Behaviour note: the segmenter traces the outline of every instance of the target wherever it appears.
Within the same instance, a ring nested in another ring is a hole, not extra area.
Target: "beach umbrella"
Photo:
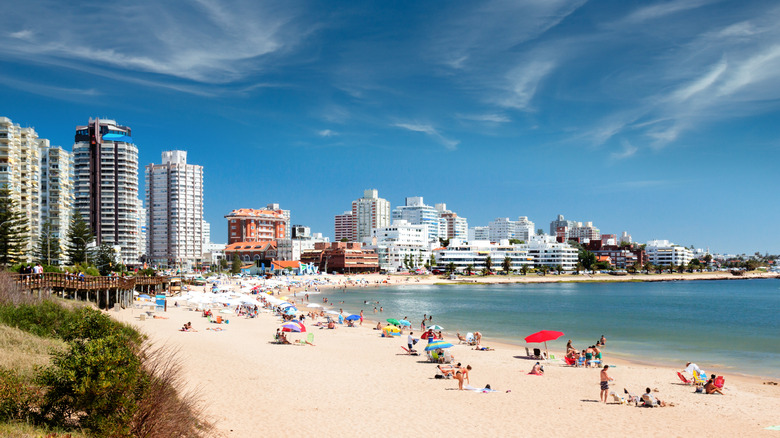
[[[397,326],[401,324],[400,323],[397,319],[390,318],[386,320],[389,323]]]
[[[285,313],[289,315],[294,314],[297,312],[297,308],[293,307],[290,307],[286,309]]]
[[[400,336],[400,332],[399,328],[391,326],[387,326],[383,328],[383,330],[386,334],[394,336]]]
[[[345,319],[349,321],[359,320],[361,316],[354,314],[347,316]]]
[[[433,350],[449,348],[453,346],[452,344],[442,340],[436,340],[432,341],[429,341],[425,348],[425,351],[431,351]]]
[[[524,338],[527,343],[545,343],[545,349],[546,357],[550,357],[549,356],[547,345],[547,341],[552,341],[564,336],[563,332],[547,330],[542,330]]]
[[[290,321],[282,325],[282,331],[293,332],[306,332],[306,329],[304,325],[298,321]]]
[[[443,327],[442,327],[438,325],[430,325],[432,326],[428,326],[427,329],[432,330],[438,331],[443,330]]]
[[[399,325],[404,326],[411,326],[411,323],[409,321],[405,320],[400,320],[398,321]]]

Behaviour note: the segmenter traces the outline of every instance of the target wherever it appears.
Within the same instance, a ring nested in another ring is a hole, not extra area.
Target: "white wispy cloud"
[[[658,3],[642,7],[634,11],[621,21],[625,24],[629,24],[634,25],[645,21],[657,19],[665,17],[669,15],[688,10],[698,8],[712,2],[712,0],[672,0]]]
[[[457,117],[461,119],[474,121],[478,122],[495,123],[507,123],[511,121],[509,117],[504,114],[494,113],[489,113],[485,114],[457,114]]]
[[[619,152],[613,152],[610,157],[615,160],[620,160],[628,158],[634,155],[639,149],[639,148],[633,145],[627,140],[622,140],[622,150]]]
[[[507,92],[505,96],[499,99],[497,103],[503,106],[522,110],[526,110],[530,109],[530,104],[535,94],[540,83],[554,68],[554,63],[549,61],[536,60],[518,67],[508,73],[506,77],[507,83]]]
[[[37,82],[26,81],[11,77],[0,75],[0,83],[12,88],[47,97],[54,97],[62,100],[75,101],[82,101],[86,98],[90,98],[102,94],[94,88],[83,88],[63,87]]]
[[[317,132],[318,135],[322,137],[330,137],[338,135],[339,134],[329,129],[325,129]]]
[[[438,130],[431,125],[418,123],[395,123],[393,126],[415,132],[425,133],[450,150],[455,150],[460,141],[446,138],[438,132]]]
[[[106,1],[88,8],[76,6],[63,8],[59,3],[44,0],[37,2],[23,2],[0,18],[0,25],[12,31],[0,37],[0,55],[37,63],[59,62],[77,70],[86,66],[120,72],[138,72],[198,82],[223,84],[243,78],[266,67],[265,58],[286,51],[311,32],[295,20],[301,13],[300,8],[290,4],[275,7],[242,0],[219,2],[209,0],[156,2],[151,0],[132,2]]]

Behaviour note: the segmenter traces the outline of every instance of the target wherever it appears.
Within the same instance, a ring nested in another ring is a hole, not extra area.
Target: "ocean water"
[[[565,336],[548,344],[551,349],[563,350],[569,338],[579,350],[591,345],[603,334],[607,339],[606,354],[631,360],[682,367],[688,361],[695,362],[706,371],[728,372],[780,379],[780,280],[766,279],[718,281],[639,282],[625,283],[570,283],[491,285],[415,285],[413,280],[403,285],[378,288],[350,288],[344,291],[326,291],[311,298],[313,302],[324,297],[346,312],[357,313],[362,309],[367,319],[408,318],[418,332],[423,314],[433,315],[433,322],[444,327],[446,333],[480,331],[486,339],[482,344],[489,345],[490,338],[524,346],[524,337],[542,329],[563,331]],[[383,307],[383,313],[373,314],[373,306]]]

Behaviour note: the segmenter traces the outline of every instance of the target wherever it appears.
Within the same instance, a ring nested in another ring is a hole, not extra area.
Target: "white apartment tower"
[[[375,189],[364,190],[364,196],[352,202],[352,214],[353,218],[352,235],[352,240],[357,241],[372,237],[372,231],[377,228],[383,227],[389,225],[391,216],[389,201],[378,197],[378,191]]]
[[[41,214],[41,225],[48,222],[50,226],[50,237],[59,239],[60,247],[60,254],[65,254],[67,245],[67,235],[71,218],[71,210],[74,202],[73,189],[73,158],[72,154],[58,146],[50,146],[48,139],[39,140],[41,156],[40,206]]]
[[[138,245],[140,229],[139,219],[138,178],[138,150],[133,141],[130,127],[118,125],[113,119],[90,119],[87,125],[77,127],[73,149],[75,182],[74,183],[75,207],[92,229],[98,245],[106,244],[120,247],[119,262],[129,265],[137,264],[139,251]]]
[[[440,237],[445,237],[446,227],[446,222],[440,217],[440,213],[434,207],[424,204],[423,197],[406,197],[404,206],[397,206],[392,213],[392,221],[405,221],[412,225],[424,225],[427,234],[426,239],[432,241],[438,242]]]
[[[445,203],[435,203],[435,208],[443,222],[443,232],[441,237],[449,239],[455,239],[466,240],[468,237],[468,223],[466,218],[458,216],[457,213],[448,210]]]
[[[40,150],[38,135],[33,128],[24,128],[5,117],[0,117],[0,187],[5,186],[11,191],[10,195],[16,202],[19,211],[27,216],[29,228],[27,243],[24,252],[29,254],[36,244],[40,231]]]
[[[353,234],[353,216],[352,211],[345,211],[344,213],[335,216],[334,225],[334,229],[335,233],[334,238],[336,242],[346,239],[348,241],[354,241]]]
[[[187,151],[174,150],[162,152],[162,165],[150,164],[146,166],[146,198],[148,211],[147,234],[147,260],[154,264],[175,267],[193,268],[202,260],[204,227],[203,212],[203,167],[199,165],[187,164]]]

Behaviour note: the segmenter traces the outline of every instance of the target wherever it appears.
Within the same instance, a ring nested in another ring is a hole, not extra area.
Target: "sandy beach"
[[[218,432],[225,437],[252,437],[272,434],[309,436],[384,435],[404,432],[444,434],[451,436],[525,436],[543,434],[593,434],[603,436],[733,436],[773,436],[780,432],[764,429],[780,424],[780,386],[766,385],[758,378],[726,375],[725,396],[697,394],[678,380],[674,369],[623,362],[610,358],[608,343],[604,362],[613,366],[609,372],[614,381],[611,390],[624,397],[623,388],[638,396],[648,387],[658,390],[655,396],[676,406],[648,409],[599,401],[599,370],[567,367],[558,361],[545,364],[545,376],[527,375],[535,361],[525,358],[524,348],[482,340],[496,351],[476,351],[465,345],[456,345],[451,349],[456,361],[473,366],[469,383],[479,389],[488,384],[497,392],[457,391],[457,381],[434,379],[436,365],[426,362],[423,356],[407,356],[400,347],[406,346],[406,336],[382,339],[369,321],[356,328],[319,329],[306,322],[316,346],[280,345],[270,343],[281,319],[269,313],[261,313],[258,318],[229,317],[230,324],[209,324],[198,312],[170,306],[165,319],[139,319],[140,309],[127,309],[109,313],[117,319],[135,325],[156,344],[178,348],[187,383],[198,391]],[[190,320],[197,332],[182,332],[177,329]],[[369,285],[388,277],[367,276]],[[304,334],[290,334],[291,339],[301,339]],[[420,281],[442,282],[434,277]]]

